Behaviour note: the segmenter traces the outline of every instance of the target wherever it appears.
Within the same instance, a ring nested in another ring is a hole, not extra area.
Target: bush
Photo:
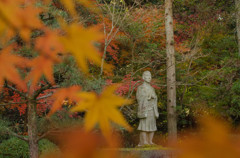
[[[39,141],[39,149],[40,155],[51,152],[58,151],[59,149],[55,144],[46,139],[43,139]]]
[[[0,158],[27,158],[29,157],[28,144],[26,142],[15,137],[13,137],[7,140],[4,140],[0,145]]]
[[[15,137],[13,137],[7,140],[4,140],[0,145],[0,158],[28,158],[29,156],[29,152],[28,145],[26,142]],[[43,154],[49,152],[58,150],[58,148],[56,145],[49,141],[45,139],[44,139],[40,141],[39,142],[39,150],[40,154]]]
[[[9,138],[9,137],[6,133],[6,129],[9,123],[7,121],[0,119],[0,143],[2,143],[2,141],[3,141]]]

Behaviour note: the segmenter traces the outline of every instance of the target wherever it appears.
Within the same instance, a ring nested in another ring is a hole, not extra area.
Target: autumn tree
[[[65,100],[75,102],[75,106],[71,108],[71,111],[87,111],[85,119],[85,130],[90,131],[98,124],[105,138],[110,141],[112,128],[109,122],[114,122],[130,130],[131,129],[117,108],[123,104],[129,104],[132,102],[114,94],[117,88],[117,85],[107,86],[101,95],[91,92],[84,92],[80,86],[63,87],[61,88],[55,83],[55,79],[53,74],[54,70],[54,65],[62,63],[66,56],[73,56],[79,68],[85,74],[89,74],[89,63],[101,66],[101,58],[93,43],[102,39],[103,35],[96,27],[85,28],[76,20],[77,14],[75,3],[94,8],[94,4],[86,1],[77,1],[61,0],[59,4],[61,9],[66,11],[68,16],[72,18],[71,22],[67,23],[62,15],[54,19],[58,21],[58,28],[54,29],[42,21],[39,16],[50,20],[47,8],[54,4],[50,1],[28,1],[22,0],[18,1],[12,0],[8,1],[0,0],[0,25],[1,44],[0,63],[0,89],[8,88],[21,96],[20,100],[4,100],[3,105],[15,104],[17,105],[26,104],[27,124],[27,137],[18,134],[9,130],[5,131],[29,143],[30,158],[38,158],[38,141],[49,133],[39,133],[38,126],[37,105],[40,104],[42,99],[50,98],[53,102],[52,106],[46,119],[50,119],[51,115],[61,108]],[[28,56],[21,56],[15,52],[19,50],[23,47],[31,48],[36,53]],[[57,90],[50,92],[43,96],[44,91],[57,88]],[[110,72],[110,66],[106,64],[105,69]],[[102,113],[107,105],[109,112]]]
[[[100,76],[102,76],[103,72],[104,64],[108,47],[112,47],[110,45],[113,40],[114,40],[116,36],[120,31],[121,27],[123,27],[123,25],[127,23],[123,22],[130,16],[129,12],[137,6],[139,2],[138,1],[138,0],[133,1],[133,3],[131,6],[127,6],[124,0],[112,0],[109,2],[108,2],[104,0],[103,1],[99,1],[98,4],[100,8],[102,13],[100,17],[102,19],[100,23],[103,23],[100,25],[103,25],[104,39],[104,47],[101,64]]]

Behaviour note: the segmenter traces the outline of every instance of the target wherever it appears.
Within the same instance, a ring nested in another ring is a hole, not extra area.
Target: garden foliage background
[[[99,147],[135,147],[138,142],[138,134],[136,130],[138,123],[136,112],[135,90],[141,82],[141,75],[143,71],[150,70],[153,76],[152,84],[157,91],[160,116],[157,122],[158,130],[156,140],[160,145],[165,145],[167,133],[166,84],[166,65],[164,15],[164,2],[160,0],[137,1],[129,0],[124,1],[112,0],[87,1],[83,0],[0,0],[0,84],[1,88],[0,101],[0,157],[35,157],[53,152],[55,157],[62,153],[66,157],[81,157],[112,156],[117,153],[98,151]],[[234,158],[239,155],[237,146],[239,141],[233,142],[229,134],[237,133],[240,119],[240,65],[236,35],[235,5],[233,0],[175,0],[173,8],[176,57],[178,128],[180,139],[189,138],[182,146],[187,148],[185,157],[196,154],[204,156],[210,153],[208,148],[213,149],[216,157],[223,151]],[[195,132],[185,135],[186,129],[204,129],[208,129],[207,133],[201,132],[196,139],[191,137]],[[230,124],[229,128],[212,118],[205,119],[196,119],[209,114],[226,121]],[[113,137],[120,132],[121,138]],[[201,139],[205,139],[204,144],[201,144]],[[95,131],[87,134],[86,131]],[[211,146],[217,146],[216,150]]]

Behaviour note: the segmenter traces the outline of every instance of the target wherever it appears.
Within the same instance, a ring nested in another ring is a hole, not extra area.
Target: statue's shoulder
[[[137,89],[140,90],[144,89],[146,87],[142,84],[140,85],[139,85]]]
[[[137,94],[136,92],[137,98],[141,100],[143,95],[144,95],[145,91],[145,86],[143,85],[139,85],[137,89]]]
[[[143,85],[138,86],[137,91],[141,93],[144,93],[148,90],[146,86],[142,84]]]

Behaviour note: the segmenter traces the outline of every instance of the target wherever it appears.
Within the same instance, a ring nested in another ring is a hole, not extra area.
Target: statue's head
[[[150,83],[152,78],[151,75],[150,71],[144,71],[142,77],[144,81]]]

